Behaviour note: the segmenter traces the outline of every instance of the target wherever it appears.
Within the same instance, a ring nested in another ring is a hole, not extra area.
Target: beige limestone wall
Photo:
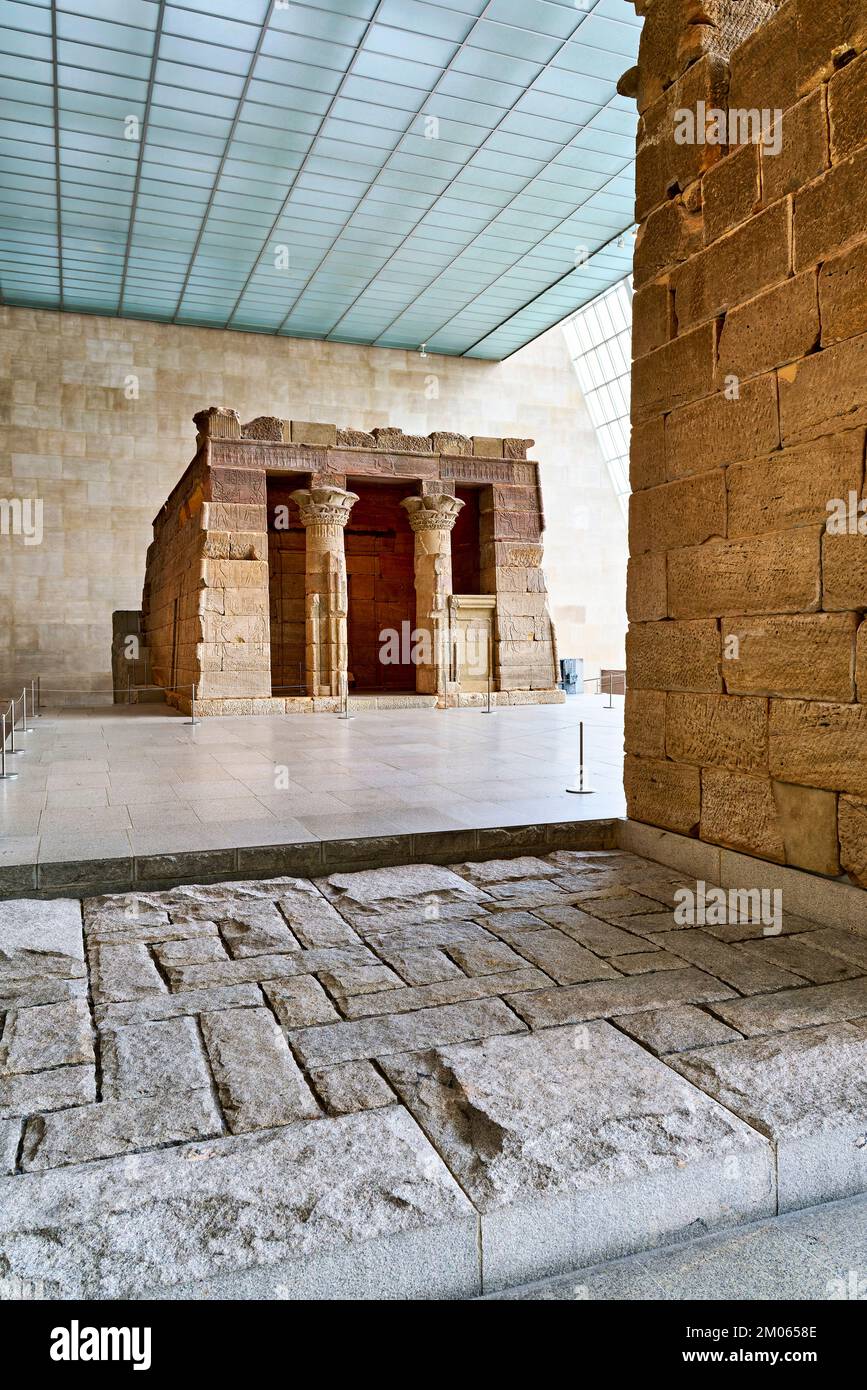
[[[663,0],[647,14],[635,88],[640,108],[634,313],[626,784],[631,817],[780,863],[867,885],[867,497],[865,486],[867,375],[867,10],[862,3],[789,0],[768,18],[756,0],[751,13],[764,22],[728,55],[699,47],[726,27],[688,26],[684,0]],[[755,109],[768,114],[767,140],[730,146],[675,140],[681,114],[701,103],[730,114]],[[720,23],[738,0],[713,0]],[[686,47],[671,44],[680,21]]]
[[[99,690],[110,688],[111,612],[138,608],[152,520],[195,453],[194,413],[208,403],[230,403],[247,419],[264,414],[367,428],[396,424],[412,434],[447,429],[478,435],[534,437],[542,471],[547,523],[545,560],[561,655],[584,656],[590,666],[623,664],[625,531],[558,328],[501,364],[238,333],[0,307],[0,497],[42,498],[45,536],[41,545],[24,545],[22,536],[0,536],[0,673],[41,671],[45,684]]]

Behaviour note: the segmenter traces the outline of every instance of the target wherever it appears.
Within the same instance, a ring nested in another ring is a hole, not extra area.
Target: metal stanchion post
[[[9,705],[10,716],[10,726],[9,730],[10,742],[9,756],[20,756],[26,750],[22,749],[16,749],[15,744],[15,723],[16,719],[15,706],[15,700],[12,698]]]
[[[613,674],[609,671],[608,682],[609,704],[605,707],[612,710],[613,706]]]
[[[487,685],[487,696],[486,707],[482,712],[483,714],[490,715],[494,712],[492,705],[492,686],[493,664],[493,653],[492,636],[490,636],[488,646],[488,662]]]
[[[566,791],[570,793],[579,794],[591,794],[595,791],[585,783],[584,764],[584,742],[583,721],[579,721],[579,763],[577,785],[573,785],[567,786]]]
[[[31,679],[31,717],[36,718],[41,717],[39,706],[38,685],[38,678]]]
[[[338,718],[347,721],[353,718],[349,711],[348,696],[348,673],[341,673],[341,685],[342,697],[341,695],[342,708],[338,715]]]
[[[27,725],[27,688],[25,684],[22,690],[22,722],[20,732],[27,734],[33,733],[33,729]]]
[[[6,709],[0,715],[0,750],[0,780],[10,780],[18,777],[18,772],[7,771],[6,760],[6,743],[7,739],[6,720]]]
[[[190,724],[194,726],[199,722],[196,717],[196,685],[194,682],[191,686],[191,711]]]

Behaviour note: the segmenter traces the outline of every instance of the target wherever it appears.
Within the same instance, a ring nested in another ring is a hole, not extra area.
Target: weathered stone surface
[[[666,551],[678,546],[697,545],[713,537],[724,537],[726,533],[726,481],[724,471],[719,469],[706,473],[697,473],[687,478],[635,493],[630,500],[630,525],[629,530],[630,552],[632,556],[644,551]]]
[[[658,485],[666,481],[665,450],[665,419],[661,413],[654,418],[644,421],[633,421],[630,443],[630,482],[633,491]]]
[[[744,994],[756,994],[796,986],[799,982],[798,976],[768,960],[759,958],[738,946],[725,944],[696,928],[649,938],[656,947],[664,947]]]
[[[842,1022],[867,1016],[867,979],[860,978],[812,987],[784,990],[766,996],[714,1004],[714,1012],[746,1036],[759,1036],[823,1024]]]
[[[861,1192],[867,1184],[867,1146],[863,1143],[865,1106],[867,1099],[867,1021],[806,1029],[779,1037],[740,1041],[670,1058],[670,1064],[770,1139],[776,1150],[779,1209],[784,1211]]]
[[[162,968],[176,965],[197,964],[219,961],[224,961],[228,958],[226,950],[220,939],[215,926],[215,934],[162,942],[155,946],[154,953]]]
[[[204,1089],[210,1086],[210,1079],[195,1021],[187,1016],[166,1020],[123,1026],[102,1035],[101,1054],[103,1073],[103,1095],[108,1101]]]
[[[476,1218],[469,1202],[404,1108],[392,1106],[359,1115],[329,1118],[263,1135],[221,1139],[140,1156],[131,1170],[126,1159],[5,1179],[0,1194],[5,1226],[4,1251],[9,1275],[29,1281],[43,1280],[48,1296],[112,1298],[163,1290],[201,1297],[204,1286],[217,1295],[220,1278],[249,1273],[247,1296],[275,1297],[277,1283],[299,1297],[465,1297],[477,1291]]]
[[[377,952],[402,978],[407,985],[423,985],[459,977],[462,973],[457,964],[437,947],[416,948],[394,945],[385,937],[378,943]],[[455,949],[462,949],[467,943],[460,940]],[[479,941],[480,948],[484,949],[485,943]]]
[[[77,1065],[56,1068],[41,1072],[0,1076],[0,1119],[46,1111],[65,1109],[71,1106],[86,1104],[95,1099],[95,1075],[93,1066]]]
[[[822,345],[826,346],[863,333],[867,330],[867,241],[861,241],[848,251],[827,259],[819,270],[819,295],[822,331]]]
[[[702,794],[700,832],[702,839],[781,863],[785,861],[785,846],[772,783],[769,778],[717,768],[705,767],[701,773]]]
[[[12,981],[51,976],[73,979],[85,977],[84,956],[80,905],[77,900],[65,899],[41,900],[15,899],[0,902],[0,992],[5,992],[4,986]]]
[[[403,912],[403,920],[408,920],[407,899],[422,899],[417,911],[424,920],[425,909],[471,908],[473,902],[481,902],[489,896],[450,869],[442,869],[435,865],[415,865],[393,869],[367,869],[360,873],[336,873],[320,881],[322,889],[354,923]]]
[[[669,611],[675,619],[690,619],[759,613],[803,613],[817,610],[821,604],[822,584],[820,559],[821,529],[817,526],[806,526],[795,530],[730,541],[712,541],[702,546],[670,551],[668,558],[668,593]]]
[[[274,905],[264,903],[255,906],[236,910],[230,916],[219,920],[220,932],[231,956],[236,959],[295,951],[299,950],[299,943]]]
[[[475,976],[525,968],[527,963],[523,956],[517,954],[504,940],[492,938],[487,941],[460,943],[449,948],[452,958],[467,975]]]
[[[675,310],[679,331],[683,333],[724,310],[744,303],[765,289],[787,278],[790,271],[792,254],[789,208],[782,202],[751,218],[747,223],[722,237],[711,247],[693,257],[674,272]]]
[[[644,285],[635,291],[633,298],[633,323],[632,354],[634,359],[665,344],[673,335],[673,302],[667,276]],[[665,204],[665,209],[675,204]]]
[[[588,980],[617,978],[617,971],[565,934],[553,927],[536,932],[521,934],[519,945],[522,954],[537,967],[559,983],[570,984]]]
[[[196,991],[215,987],[284,978],[311,973],[343,964],[375,964],[375,957],[362,945],[354,947],[328,947],[276,955],[257,955],[220,962],[186,966],[170,966],[167,971],[173,991]]]
[[[856,973],[867,973],[867,939],[857,936],[846,930],[834,928],[822,928],[810,933],[808,941],[804,943],[831,954],[852,966]]]
[[[68,979],[58,976],[51,976],[42,979],[36,978],[27,979],[17,978],[0,981],[0,1012],[20,1008],[51,1004],[85,997],[87,992],[87,981],[83,978]]]
[[[673,762],[628,756],[625,763],[624,780],[629,815],[636,820],[649,822],[683,834],[694,833],[701,816],[700,770],[696,767],[683,766]]]
[[[718,384],[723,387],[726,378],[734,376],[742,380],[759,375],[802,357],[817,345],[820,334],[816,271],[812,269],[802,274],[786,280],[727,313],[720,338],[717,371]]]
[[[317,979],[311,975],[303,975],[290,979],[265,982],[262,987],[269,1002],[284,1029],[305,1027],[339,1020],[340,1016]]]
[[[176,1092],[170,1090],[154,1095],[139,1095],[132,1099],[108,1100],[32,1118],[26,1123],[22,1153],[22,1170],[33,1171],[83,1163],[168,1144],[173,1144],[224,1134],[222,1119],[209,1089]]]
[[[21,1135],[21,1120],[1,1120],[0,1125],[0,1174],[9,1174],[15,1171],[16,1162]]]
[[[779,617],[725,618],[722,625],[722,650],[737,654],[723,659],[722,670],[727,692],[733,695],[773,695],[789,698],[847,702],[853,699],[852,654],[858,618],[852,613],[815,613]]]
[[[703,222],[703,239],[705,244],[709,244],[750,217],[758,208],[761,195],[758,146],[750,144],[728,154],[708,171],[702,183],[702,218],[698,219],[700,229]]]
[[[404,1015],[385,1016],[290,1032],[291,1045],[306,1066],[315,1068],[358,1059],[380,1057],[504,1033],[522,1031],[524,1026],[500,999],[485,1000],[432,1008]],[[521,999],[530,995],[519,994],[516,998]]]
[[[630,622],[637,623],[660,620],[668,617],[666,556],[662,553],[645,552],[630,557],[627,564],[627,614]],[[632,502],[636,497],[654,495],[661,489],[655,489],[641,494],[634,492]]]
[[[867,795],[867,706],[786,700],[771,700],[769,738],[769,756],[771,775],[785,782]]]
[[[626,753],[658,759],[665,757],[665,716],[666,692],[659,690],[627,690],[625,700],[624,742]]]
[[[814,788],[797,786],[775,781],[772,787],[787,864],[813,872],[835,876],[839,873],[840,865],[837,835],[837,796],[833,793]]]
[[[767,700],[671,692],[666,696],[665,719],[665,743],[668,756],[678,762],[725,767],[738,770],[759,772],[767,769]]]
[[[637,952],[644,952],[647,944],[639,937],[632,935],[630,931],[597,918],[577,908],[568,906],[560,908],[542,908],[538,911],[554,926],[558,927],[561,931],[592,951],[604,956],[616,956]],[[624,923],[628,927],[630,918]]]
[[[842,795],[839,799],[838,818],[841,864],[853,882],[867,889],[867,799]]]
[[[702,1003],[731,998],[733,990],[698,969],[688,969],[653,975],[624,977],[616,981],[598,981],[555,989],[528,992],[510,997],[508,1001],[519,1015],[533,1027],[546,1027],[556,1024],[572,1023],[686,1003]]]
[[[146,946],[140,943],[119,945],[101,945],[94,947],[91,956],[91,976],[94,998],[98,1004],[134,1000],[153,993],[164,993],[166,987]]]
[[[570,1268],[622,1251],[635,1239],[635,1202],[654,1206],[654,1241],[665,1240],[701,1208],[703,1225],[722,1224],[750,1211],[772,1210],[771,1157],[762,1138],[700,1092],[678,1084],[673,1072],[609,1025],[598,1023],[514,1038],[499,1038],[384,1062],[384,1070],[408,1107],[434,1140],[482,1216],[482,1242],[488,1288],[508,1282],[519,1265],[534,1276]],[[727,1157],[739,1171],[738,1183],[725,1183],[722,1175]],[[688,1218],[684,1206],[698,1199]]]
[[[521,855],[511,859],[471,862],[454,865],[454,871],[478,887],[495,891],[494,887],[510,880],[521,880],[529,878],[544,878],[551,874],[552,865],[550,861],[537,856]]]
[[[724,105],[729,71],[724,63],[708,55],[695,62],[645,106],[642,101],[642,114],[639,126],[636,165],[636,218],[642,220],[653,209],[666,201],[674,185],[685,190],[721,157],[720,146],[676,143],[674,138],[675,112],[681,109],[695,110],[697,102],[704,101],[709,109]]]
[[[779,131],[773,128],[780,144],[776,154],[769,148],[762,148],[762,186],[764,203],[771,203],[791,193],[795,193],[823,173],[829,166],[828,126],[824,91],[820,88],[783,113]]]
[[[86,1000],[81,999],[12,1011],[7,1015],[0,1045],[0,1073],[16,1073],[33,1072],[59,1066],[92,1063],[94,1056],[91,1021]]]
[[[330,1114],[349,1114],[393,1104],[396,1098],[386,1080],[370,1061],[360,1060],[313,1072],[311,1080]]]
[[[270,1012],[262,1008],[221,1011],[201,1014],[201,1026],[223,1109],[232,1133],[240,1133],[288,1124],[301,1119],[312,1119],[321,1112]]]
[[[320,971],[322,982],[331,993],[336,996],[359,995],[400,988],[403,982],[392,970],[381,964],[371,964],[363,965],[351,963]]]
[[[690,1005],[678,1005],[668,1008],[654,1009],[613,1018],[613,1022],[630,1036],[659,1056],[738,1039],[741,1035],[703,1010]]]
[[[782,451],[765,458],[729,468],[727,472],[729,524],[728,537],[750,536],[765,531],[781,531],[791,527],[828,522],[828,500],[835,498],[848,499],[851,491],[860,491],[864,452],[864,430],[853,430],[830,436],[810,445]]]
[[[867,362],[867,332],[828,347],[778,371],[781,442],[785,445],[815,438],[837,431],[859,427],[867,422],[867,409],[862,392]]]
[[[836,534],[826,533],[823,538],[822,552],[823,570],[823,607],[828,610],[851,610],[863,608],[867,593],[867,536],[859,533]],[[840,497],[835,493],[835,500],[848,500],[848,493]]]
[[[820,178],[796,195],[794,205],[795,233],[795,269],[799,271],[813,266],[835,252],[848,241],[860,239],[867,224],[867,149],[862,149],[851,157],[840,162]]]
[[[686,968],[686,962],[657,947],[653,947],[648,951],[626,955],[618,960],[618,970],[627,975],[637,975],[660,971],[678,970]]]
[[[488,939],[487,932],[474,921],[450,920],[436,920],[412,922],[408,925],[389,925],[388,930],[365,929],[365,940],[372,949],[380,953],[389,950],[402,951],[443,947],[449,948],[452,944],[470,941],[483,942]]]
[[[764,940],[750,940],[743,943],[742,949],[749,954],[793,972],[814,984],[820,984],[857,977],[863,971],[819,948],[813,939],[821,933],[808,933],[799,936],[771,937]],[[867,943],[860,943],[866,947]]]
[[[311,884],[298,879],[297,886],[290,891],[284,889],[277,900],[277,904],[299,941],[307,948],[353,944],[359,942],[356,934],[335,909]]]
[[[676,690],[702,692],[722,692],[722,682],[719,671],[721,655],[719,631],[715,620],[684,623],[669,622],[632,624],[626,638],[628,685],[630,690]]]
[[[119,1027],[147,1021],[194,1015],[206,1009],[236,1008],[261,1005],[261,995],[254,982],[221,987],[185,990],[171,994],[149,995],[136,1002],[99,1005],[94,1009],[97,1025],[107,1028]]]
[[[709,323],[679,337],[638,359],[632,366],[632,413],[638,418],[656,415],[708,395],[713,391],[717,338],[716,323]]]
[[[776,374],[772,372],[743,382],[737,395],[722,391],[671,413],[665,419],[665,465],[668,477],[674,479],[738,461],[753,459],[777,449],[780,444],[780,433]]]
[[[521,962],[523,968],[445,981],[428,985],[402,989],[388,989],[341,1000],[341,1006],[349,1019],[359,1019],[390,1014],[415,1012],[504,994],[509,991],[542,988],[550,984],[549,977]],[[602,963],[598,963],[597,977],[609,969]]]

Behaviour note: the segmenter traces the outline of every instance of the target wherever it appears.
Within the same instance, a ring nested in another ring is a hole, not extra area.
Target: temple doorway
[[[345,547],[348,593],[348,642],[349,690],[354,693],[416,691],[416,667],[411,658],[412,644],[410,635],[416,626],[414,571],[414,538],[406,512],[399,504],[413,489],[405,483],[376,483],[349,478],[346,485],[358,495],[345,530]]]

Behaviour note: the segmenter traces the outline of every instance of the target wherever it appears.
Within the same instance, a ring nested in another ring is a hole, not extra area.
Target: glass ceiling
[[[636,106],[615,93],[616,80],[636,59],[640,22],[621,0],[97,0],[0,0],[0,293],[5,303],[399,348],[495,359],[507,356],[631,271],[633,176]]]

